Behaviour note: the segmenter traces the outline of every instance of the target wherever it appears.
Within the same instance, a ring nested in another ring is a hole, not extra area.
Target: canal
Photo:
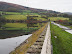
[[[29,37],[33,34],[28,34],[30,35],[26,35],[15,37],[3,39],[0,39],[0,54],[8,54],[12,51],[23,42]]]

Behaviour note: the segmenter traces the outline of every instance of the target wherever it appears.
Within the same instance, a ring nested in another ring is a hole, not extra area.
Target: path
[[[41,54],[51,54],[51,40],[50,27],[50,23],[48,23],[48,26],[47,31],[45,37],[45,38],[42,49]]]

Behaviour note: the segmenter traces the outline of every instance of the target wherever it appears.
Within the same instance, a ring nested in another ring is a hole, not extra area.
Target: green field
[[[27,28],[27,24],[23,23],[7,23],[2,27],[6,27],[17,28]]]
[[[22,13],[18,12],[4,12],[0,11],[0,13],[3,13],[13,15],[18,15]]]
[[[1,15],[4,17],[9,20],[27,20],[27,15],[37,15],[38,16],[37,20],[47,21],[46,20],[48,19],[42,18],[41,17],[38,13],[31,13],[31,11],[25,10],[24,11],[20,13],[21,12],[4,12],[0,11],[0,13],[4,13],[8,15]]]
[[[51,34],[52,38],[51,36],[53,48],[53,54],[72,54],[72,34],[69,33],[63,30],[57,26],[52,24],[51,25]],[[56,36],[57,36],[57,38],[53,37]]]
[[[39,17],[38,16],[37,20],[47,21],[47,19]]]
[[[33,15],[38,15],[38,13],[30,13],[32,12],[28,10],[24,10],[21,12],[6,12],[0,11],[0,13],[4,13],[10,15],[21,15],[19,14],[24,15],[30,14]]]
[[[11,20],[26,20],[27,19],[25,15],[4,15],[5,18]]]
[[[4,15],[5,18],[11,20],[27,20],[27,16],[25,15]],[[42,18],[39,16],[39,17],[35,19],[45,21],[48,19]]]
[[[49,17],[48,20],[50,19],[51,21],[62,20],[69,20],[69,18],[59,17]]]
[[[16,12],[4,12],[7,14],[18,15],[22,13]]]
[[[22,15],[29,15],[27,14],[32,15],[39,15],[36,13],[31,13],[23,12]]]

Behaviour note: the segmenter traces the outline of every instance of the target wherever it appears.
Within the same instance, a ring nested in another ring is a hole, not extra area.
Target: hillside
[[[72,13],[70,12],[63,12],[69,15],[72,15]]]
[[[9,3],[5,2],[0,2],[0,11],[5,11],[12,12],[25,10],[29,10],[34,13],[41,13],[39,12],[44,13],[56,13],[57,14],[61,12],[57,12],[55,11],[49,10],[37,9],[24,6],[23,6],[16,4]]]

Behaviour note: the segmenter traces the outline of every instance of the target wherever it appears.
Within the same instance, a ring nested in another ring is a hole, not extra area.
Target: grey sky
[[[30,7],[43,9],[52,10],[63,12],[72,12],[72,0],[0,0],[1,1],[10,2],[11,3],[20,4],[21,5]]]

